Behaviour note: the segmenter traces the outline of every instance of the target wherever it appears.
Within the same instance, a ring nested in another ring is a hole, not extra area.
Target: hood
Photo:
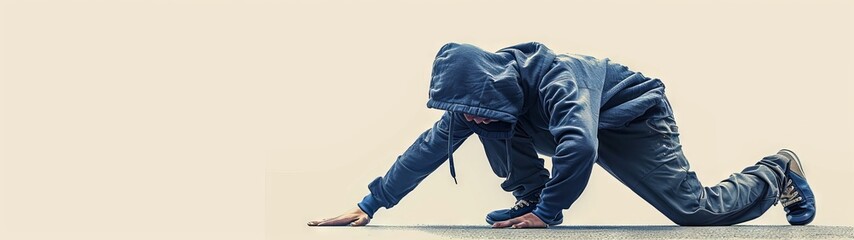
[[[427,107],[459,113],[465,113],[501,121],[488,124],[467,124],[478,136],[490,138],[510,138],[513,134],[513,130],[519,116],[526,111],[526,98],[534,100],[535,95],[526,93],[540,80],[554,58],[554,53],[543,45],[536,42],[530,42],[507,47],[493,53],[469,44],[451,43],[445,44],[439,51],[434,61]]]
[[[433,66],[427,107],[453,112],[456,118],[463,113],[498,120],[489,124],[481,124],[465,121],[466,125],[475,133],[484,138],[505,139],[507,147],[507,159],[509,164],[510,139],[514,134],[514,130],[519,117],[535,99],[536,94],[529,94],[529,90],[536,91],[535,87],[554,59],[554,53],[543,45],[535,42],[530,42],[507,47],[495,52],[488,52],[470,44],[450,43],[444,45],[437,54]],[[452,176],[456,177],[453,165],[452,149],[453,121],[449,125],[449,144],[448,155]]]

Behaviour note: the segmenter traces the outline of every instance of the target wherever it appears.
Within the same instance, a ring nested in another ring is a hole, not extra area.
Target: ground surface
[[[387,238],[402,237],[420,239],[854,239],[854,227],[834,226],[754,226],[704,227],[650,226],[559,226],[548,229],[492,229],[487,226],[431,226],[372,226],[355,228],[351,227],[330,227],[308,228],[310,234],[320,238],[365,237],[379,238],[383,239]]]

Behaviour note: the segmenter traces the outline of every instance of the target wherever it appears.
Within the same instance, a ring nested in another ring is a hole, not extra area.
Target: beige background
[[[784,146],[799,152],[818,199],[819,212],[814,224],[854,226],[851,189],[854,173],[854,122],[852,85],[854,8],[843,1],[800,2],[734,1],[725,4],[681,3],[676,1],[579,3],[557,2],[433,1],[429,3],[293,1],[4,1],[0,5],[0,216],[0,239],[155,239],[291,239],[294,235],[316,238],[361,237],[393,237],[394,233],[304,227],[307,220],[333,216],[352,207],[367,193],[366,183],[385,172],[395,158],[442,114],[425,107],[432,58],[441,45],[450,41],[470,43],[492,50],[526,41],[540,41],[556,51],[606,57],[664,81],[675,111],[687,157],[704,184],[713,184]],[[482,224],[487,211],[512,205],[512,196],[501,191],[476,138],[471,138],[455,153],[460,184],[454,186],[445,164],[392,210],[380,210],[372,225],[445,224]],[[565,225],[620,225],[673,224],[596,166],[586,192],[566,215]],[[764,216],[746,224],[787,224],[779,204]]]

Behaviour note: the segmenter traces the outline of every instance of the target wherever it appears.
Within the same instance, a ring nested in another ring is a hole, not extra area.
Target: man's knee
[[[687,213],[671,214],[671,216],[668,216],[674,223],[680,226],[715,226],[714,222],[708,216],[704,216],[699,212],[695,212],[691,213]]]
[[[678,218],[672,218],[673,222],[678,225],[681,226],[711,226],[712,224],[705,220],[692,218],[688,217],[682,217]]]
[[[685,212],[674,214],[669,214],[668,217],[670,219],[676,224],[680,226],[729,226],[735,223],[727,220],[730,218],[720,215],[716,215],[706,211],[698,210],[700,211],[689,212]]]

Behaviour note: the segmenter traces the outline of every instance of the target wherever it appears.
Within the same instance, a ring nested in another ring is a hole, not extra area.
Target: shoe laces
[[[531,201],[523,199],[518,201],[517,201],[515,205],[510,209],[515,210],[517,210],[524,207],[530,206],[532,204],[537,202],[535,201]]]
[[[781,192],[780,202],[783,207],[787,207],[791,205],[799,202],[803,200],[803,199],[799,192],[795,187],[792,179],[788,179],[782,193]]]

